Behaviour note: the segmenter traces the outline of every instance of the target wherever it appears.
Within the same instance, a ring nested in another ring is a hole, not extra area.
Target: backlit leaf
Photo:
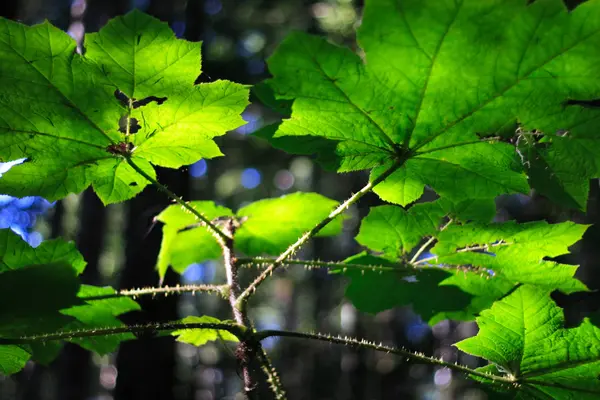
[[[477,321],[479,332],[475,337],[466,339],[455,344],[460,350],[487,360],[493,365],[485,367],[485,371],[520,384],[508,387],[514,398],[525,399],[597,399],[600,395],[600,339],[600,329],[595,326],[586,318],[580,326],[568,329],[564,328],[563,310],[550,299],[549,291],[528,285],[523,285],[505,298],[495,303],[491,309],[483,311]],[[506,392],[507,384],[497,387],[501,391]],[[477,378],[492,385],[492,381]]]
[[[205,344],[209,341],[215,341],[220,339],[226,341],[237,342],[239,341],[236,336],[225,330],[198,328],[191,328],[189,329],[182,329],[174,331],[170,334],[177,337],[177,341],[190,344],[196,346],[201,346]],[[208,316],[197,317],[195,316],[190,316],[183,319],[181,322],[186,324],[205,323],[213,323],[230,322],[228,321],[222,321],[216,318]]]
[[[132,12],[112,20],[97,33],[85,34],[85,55],[78,54],[75,39],[47,22],[31,27],[5,19],[0,20],[0,83],[2,90],[0,101],[0,162],[26,158],[26,162],[11,169],[0,180],[0,192],[16,196],[39,195],[51,200],[63,198],[68,194],[81,192],[91,184],[104,203],[117,202],[132,198],[149,183],[126,162],[125,155],[149,175],[155,177],[153,165],[175,168],[222,154],[212,139],[242,124],[240,114],[247,104],[248,90],[244,86],[226,81],[193,85],[200,72],[200,44],[177,39],[167,24],[138,11]]]
[[[600,108],[589,106],[588,100],[598,97],[600,86],[596,71],[600,56],[596,50],[600,44],[600,3],[590,0],[569,13],[561,0],[540,0],[533,2],[522,0],[465,1],[441,0],[367,0],[357,39],[365,57],[320,38],[300,33],[290,34],[269,60],[269,69],[274,77],[265,83],[275,92],[275,99],[293,101],[291,115],[278,126],[273,138],[314,136],[338,142],[336,149],[328,153],[338,158],[338,170],[372,169],[373,180],[400,159],[402,167],[373,189],[386,201],[405,205],[418,199],[426,184],[442,196],[455,201],[492,198],[503,193],[528,192],[527,176],[522,172],[529,169],[527,161],[507,139],[514,135],[517,126],[529,131],[536,129],[546,135],[549,148],[541,153],[549,168],[539,170],[529,180],[534,187],[569,206],[584,207],[589,177],[599,177],[597,121],[600,117]],[[570,152],[548,150],[567,141]],[[556,132],[569,130],[568,139],[557,139]],[[551,192],[558,187],[566,194],[560,198]]]

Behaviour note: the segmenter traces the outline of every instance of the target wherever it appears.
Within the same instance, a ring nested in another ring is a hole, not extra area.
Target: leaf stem
[[[364,264],[346,263],[339,261],[324,261],[306,260],[289,259],[281,261],[281,265],[301,265],[311,269],[321,268],[334,269],[350,269],[376,271],[382,271],[389,272],[398,271],[404,269],[409,270],[413,270],[416,268],[411,265],[401,263],[397,263],[397,266],[387,266],[371,264]],[[257,257],[255,258],[239,258],[238,261],[241,265],[254,265],[269,264],[275,262],[276,258],[269,258]]]
[[[323,341],[335,344],[342,344],[350,347],[367,349],[399,355],[411,360],[427,364],[442,366],[466,374],[475,376],[496,382],[515,384],[516,382],[514,378],[510,378],[498,376],[477,371],[462,365],[450,363],[445,361],[406,350],[374,343],[361,339],[328,335],[326,334],[276,330],[264,330],[255,333],[255,337],[259,340],[263,340],[269,337],[285,337]]]
[[[497,142],[501,140],[501,137],[495,136],[496,137],[481,138],[483,139],[461,142],[452,144],[438,147],[433,149],[426,150],[415,153],[415,157],[422,155],[431,153],[447,149],[465,146],[475,144],[489,142]]]
[[[266,352],[262,346],[260,346],[257,355],[261,365],[262,370],[263,370],[267,377],[267,382],[269,383],[276,400],[286,400],[287,396],[284,388],[277,372]]]
[[[456,253],[468,252],[482,250],[489,251],[490,247],[495,247],[507,245],[511,245],[514,243],[510,242],[501,241],[496,243],[467,247],[455,250]],[[432,260],[436,260],[439,256],[435,255],[430,257],[429,257],[413,262],[413,265],[416,266],[424,264]]]
[[[418,259],[421,254],[438,238],[434,235],[421,246],[418,250],[413,256],[409,262],[410,264],[414,264]],[[447,228],[453,221],[451,218],[448,222],[439,229],[439,232],[441,232]]]
[[[324,228],[328,224],[348,209],[352,205],[358,201],[362,197],[373,189],[378,184],[384,180],[404,164],[405,158],[399,158],[389,168],[376,178],[368,183],[360,190],[338,206],[329,215],[310,230],[304,233],[295,243],[291,245],[282,253],[278,256],[272,264],[268,267],[247,287],[237,299],[236,306],[239,307],[246,303],[248,299],[274,270],[281,266],[284,261],[295,253],[312,237]]]
[[[160,191],[166,194],[170,198],[192,213],[196,217],[205,224],[207,228],[215,237],[220,243],[230,238],[206,217],[191,206],[179,196],[153,178],[134,163],[130,156],[126,156],[127,163],[138,173],[150,182]]]
[[[152,296],[161,295],[167,296],[171,294],[190,293],[195,294],[196,292],[213,293],[217,293],[223,296],[228,290],[227,285],[177,285],[171,287],[167,286],[161,287],[152,287],[131,289],[121,290],[111,294],[92,296],[82,297],[81,300],[88,301],[100,300],[123,297],[131,297],[135,298],[139,296],[152,295]]]
[[[240,292],[240,288],[238,278],[238,262],[234,254],[234,241],[235,233],[240,224],[233,216],[223,223],[223,231],[229,238],[224,240],[222,246],[223,261],[226,272],[227,284],[229,291],[229,301],[234,318],[237,324],[243,326],[246,330],[253,331],[252,323],[247,315],[245,307],[236,307],[236,301]],[[262,346],[261,343],[254,338],[253,333],[240,340],[235,355],[242,373],[244,384],[244,390],[246,397],[250,400],[258,399],[258,395],[257,384],[252,375],[252,370],[251,365],[254,358],[257,353]]]
[[[154,323],[113,327],[84,329],[69,331],[61,331],[48,334],[29,335],[25,335],[18,338],[0,338],[0,344],[4,345],[17,344],[25,344],[33,342],[43,342],[65,340],[88,337],[104,336],[127,333],[137,334],[152,333],[163,331],[169,331],[183,329],[211,329],[228,331],[240,339],[240,340],[246,336],[246,328],[237,324],[227,323],[223,322],[217,323],[193,323],[167,322],[165,323]]]

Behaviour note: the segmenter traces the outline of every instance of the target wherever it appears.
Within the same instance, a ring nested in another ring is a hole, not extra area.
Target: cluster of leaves
[[[574,275],[577,267],[552,261],[580,239],[588,226],[568,222],[492,223],[496,195],[528,192],[533,188],[565,208],[585,208],[590,178],[600,177],[599,110],[592,105],[600,89],[597,73],[600,41],[600,0],[591,0],[569,13],[560,0],[461,0],[369,0],[358,33],[360,54],[308,34],[289,34],[268,62],[273,77],[253,89],[264,104],[282,113],[285,119],[255,134],[291,154],[314,154],[323,167],[340,172],[370,170],[370,182],[341,205],[313,192],[257,201],[234,212],[209,201],[183,202],[180,198],[156,218],[164,224],[158,270],[161,278],[169,267],[181,273],[189,264],[222,257],[223,238],[232,239],[232,249],[261,264],[268,255],[270,266],[231,304],[235,311],[272,272],[314,235],[336,235],[342,230],[342,212],[371,190],[393,205],[373,207],[361,223],[356,241],[367,249],[340,263],[320,263],[351,278],[346,295],[361,311],[373,313],[407,304],[431,324],[444,319],[477,320],[479,335],[456,344],[461,350],[488,360],[490,365],[476,370],[446,364],[512,398],[595,398],[600,394],[599,331],[587,318],[578,328],[565,329],[562,311],[548,296],[554,289],[567,293],[588,290]],[[128,200],[151,182],[174,197],[155,180],[154,165],[175,168],[222,154],[212,139],[241,124],[249,87],[225,81],[194,85],[201,68],[199,45],[175,38],[169,27],[137,11],[111,21],[98,33],[86,35],[83,55],[71,38],[47,23],[30,28],[4,19],[0,25],[0,161],[27,159],[0,178],[0,191],[14,196],[37,195],[53,200],[92,186],[104,203]],[[132,333],[95,337],[93,329],[119,327],[118,314],[137,308],[137,303],[108,289],[81,286],[76,278],[85,264],[72,245],[56,240],[31,250],[15,235],[5,230],[0,238],[0,294],[6,298],[0,316],[0,367],[5,374],[15,372],[31,357],[42,362],[50,360],[59,347],[36,343],[55,331],[72,332],[61,337],[98,352],[111,351]],[[184,318],[182,325],[207,324],[204,329],[170,329],[180,340],[197,345],[219,338],[236,341],[248,331],[204,316]],[[440,196],[432,202],[414,204],[427,186]],[[238,223],[234,238],[218,232],[221,223]]]

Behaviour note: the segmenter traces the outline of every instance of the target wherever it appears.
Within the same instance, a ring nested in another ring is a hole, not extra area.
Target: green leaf
[[[277,255],[293,243],[304,233],[312,228],[329,214],[338,203],[316,193],[302,193],[298,192],[277,198],[260,200],[241,208],[234,216],[241,222],[241,227],[235,233],[235,248],[249,256],[267,255]],[[161,279],[170,264],[176,272],[182,273],[189,265],[221,257],[222,251],[215,239],[204,226],[200,226],[193,215],[178,205],[171,205],[156,218],[165,224],[163,228],[163,239],[157,265]],[[190,205],[210,219],[221,217],[233,217],[233,212],[225,207],[218,206],[209,201],[192,201]],[[330,236],[341,233],[343,218],[339,216],[315,236]]]
[[[544,153],[545,162],[552,168],[538,171],[567,194],[571,205],[585,206],[588,178],[599,176],[597,121],[600,117],[599,109],[585,102],[597,97],[600,87],[595,71],[599,60],[595,50],[600,43],[600,2],[587,2],[569,13],[560,0],[540,0],[533,2],[521,0],[466,1],[436,0],[417,1],[371,0],[366,3],[358,38],[364,57],[319,38],[300,33],[290,34],[268,61],[273,78],[265,82],[275,93],[277,100],[293,100],[291,116],[282,122],[273,137],[321,137],[338,142],[335,152],[340,170],[372,169],[372,180],[398,160],[403,160],[403,166],[374,189],[385,200],[405,206],[419,198],[425,185],[432,187],[437,193],[454,201],[491,198],[502,193],[528,192],[527,177],[522,172],[524,165],[513,144],[504,143],[508,133],[518,123],[525,130],[537,129],[551,138],[560,130],[568,130],[574,154],[559,149]],[[530,177],[532,185],[546,194],[552,191],[539,177]],[[549,140],[551,149],[559,140]]]
[[[565,329],[563,311],[550,298],[549,291],[528,285],[523,285],[505,298],[495,303],[491,309],[483,311],[477,319],[479,330],[478,335],[455,344],[459,349],[473,355],[483,358],[496,365],[494,369],[486,368],[490,372],[520,384],[511,386],[515,398],[544,399],[596,399],[600,394],[600,360],[600,330],[587,319],[577,328]]]
[[[421,271],[415,276],[416,272],[409,267],[399,268],[398,264],[386,259],[362,254],[345,259],[345,263],[388,266],[387,270],[367,270],[341,269],[345,275],[351,278],[351,282],[348,286],[345,294],[352,302],[355,307],[364,312],[375,313],[401,305],[413,305],[414,310],[425,320],[432,320],[437,314],[467,308],[472,296],[455,287],[438,285],[452,273],[433,269]],[[428,297],[422,294],[429,293]]]
[[[127,163],[126,155],[151,177],[155,176],[153,165],[175,168],[222,154],[212,139],[242,124],[240,114],[247,104],[248,90],[244,86],[225,81],[193,85],[200,72],[200,44],[177,39],[167,24],[138,11],[133,11],[126,15],[113,19],[97,33],[85,34],[85,56],[76,52],[76,43],[68,34],[46,23],[30,27],[4,19],[0,20],[0,82],[3,92],[0,102],[0,161],[28,158],[26,163],[14,167],[0,179],[0,192],[16,196],[39,195],[52,200],[82,191],[91,184],[104,203],[123,201],[138,194],[148,182]]]
[[[483,216],[472,212],[480,202],[455,204],[441,199],[434,202],[417,204],[406,211],[398,206],[382,206],[372,208],[368,216],[362,221],[357,241],[371,250],[382,254],[386,259],[396,263],[396,269],[365,271],[345,270],[344,274],[352,278],[345,295],[362,311],[375,313],[397,306],[412,305],[416,312],[432,324],[444,319],[469,320],[517,285],[526,283],[550,290],[558,289],[566,293],[587,290],[586,286],[574,277],[576,266],[557,263],[545,259],[568,253],[568,248],[580,239],[588,226],[568,222],[557,224],[534,222],[525,224],[472,222],[461,224],[456,218],[462,215]],[[454,220],[443,223],[447,214],[454,215]],[[419,297],[418,293],[429,293]]]
[[[237,342],[239,341],[237,337],[231,333],[225,330],[192,328],[188,329],[182,329],[174,331],[170,334],[177,337],[177,341],[190,344],[196,346],[201,346],[205,344],[209,341],[215,341],[219,339],[226,341]],[[222,321],[216,318],[208,316],[197,317],[195,316],[189,316],[180,321],[187,324],[206,323],[227,323],[232,321]]]
[[[102,298],[100,297],[114,294],[116,291],[109,287],[98,287],[86,285],[82,285],[77,297],[84,301],[84,304],[71,307],[67,309],[61,310],[62,314],[70,316],[76,319],[63,327],[62,330],[75,330],[95,328],[104,328],[125,326],[117,317],[124,313],[142,309],[133,299],[126,297]],[[73,338],[68,341],[75,343],[84,348],[103,355],[115,351],[118,346],[122,341],[134,339],[135,335],[127,333],[103,336],[97,336],[85,338]]]
[[[181,273],[191,264],[219,258],[222,251],[212,235],[203,225],[194,229],[182,230],[198,223],[196,217],[179,205],[171,205],[159,214],[156,219],[164,223],[162,241],[157,263],[157,267],[161,280],[170,265],[176,272]],[[188,204],[211,220],[220,217],[232,216],[233,212],[229,209],[215,204],[211,201],[193,201]]]
[[[356,239],[360,244],[397,260],[403,254],[411,250],[420,242],[423,237],[432,235],[436,233],[442,220],[446,213],[440,206],[439,202],[416,204],[407,211],[400,207],[394,206],[381,206],[371,208],[369,214],[361,222],[360,229]]]
[[[431,251],[437,256],[434,263],[442,265],[472,266],[490,270],[506,279],[516,282],[533,284],[548,288],[558,289],[566,293],[570,293],[587,289],[585,285],[574,278],[576,266],[543,260],[548,257],[554,257],[568,253],[568,247],[580,240],[588,226],[567,222],[556,224],[549,224],[543,221],[520,224],[511,221],[501,224],[490,224],[486,225],[470,224],[459,226],[452,226],[437,235],[439,241]]]
[[[0,336],[19,336],[44,330],[53,330],[63,325],[67,321],[58,311],[78,303],[77,295],[80,284],[75,271],[70,265],[63,263],[33,265],[0,273]]]
[[[83,271],[85,262],[72,243],[67,243],[58,239],[46,241],[36,248],[32,248],[20,237],[9,230],[1,230],[0,235],[0,336],[7,338],[16,338],[26,335],[36,335],[75,330],[106,327],[124,326],[116,317],[125,312],[139,309],[139,305],[131,299],[123,297],[102,298],[115,293],[114,289],[81,285],[77,275]],[[47,364],[57,356],[61,346],[59,342],[41,343],[34,342],[29,345],[17,346],[12,345],[0,346],[0,368],[11,373],[17,372],[16,367],[22,368],[26,360],[32,356],[34,360]],[[113,351],[121,341],[134,338],[129,333],[102,337],[93,337],[69,340],[85,348],[103,354]]]
[[[9,229],[2,229],[0,232],[0,272],[18,269],[30,265],[56,263],[65,263],[71,265],[74,270],[79,274],[84,270],[86,263],[82,256],[76,248],[73,242],[65,242],[60,239],[47,240],[41,243],[39,247],[33,248],[18,235]]]
[[[600,149],[600,141],[594,138],[585,138],[569,136],[556,136],[544,138],[544,142],[535,142],[529,135],[523,134],[520,138],[519,151],[531,184],[538,192],[553,201],[571,208],[585,209],[589,187],[589,178],[600,176],[600,167],[596,157]]]
[[[25,365],[31,356],[30,352],[24,347],[19,346],[15,345],[6,345],[4,346],[0,346],[0,373],[6,375],[14,374],[24,368]]]
[[[249,256],[256,256],[264,254],[277,255],[282,252],[302,235],[328,216],[338,203],[321,195],[314,193],[302,193],[298,192],[277,198],[261,200],[241,208],[237,213],[237,217],[249,217],[236,232],[235,241],[235,247]],[[343,218],[336,218],[317,234],[317,236],[330,236],[339,234],[342,228]]]

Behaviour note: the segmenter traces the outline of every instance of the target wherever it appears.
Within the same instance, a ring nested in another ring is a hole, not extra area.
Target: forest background
[[[302,1],[236,0],[3,0],[0,5],[0,15],[31,25],[47,19],[80,41],[85,33],[98,31],[110,18],[138,8],[168,23],[178,36],[193,41],[203,40],[203,81],[223,79],[252,85],[268,77],[265,60],[291,29],[328,36],[331,41],[355,48],[355,31],[361,15],[362,2],[349,0]],[[66,344],[60,357],[49,366],[31,365],[14,377],[0,377],[0,399],[123,400],[149,399],[180,400],[234,399],[242,388],[235,359],[219,341],[197,348],[166,338],[143,339],[123,344],[118,353],[103,357],[96,356],[72,344]],[[14,230],[35,246],[45,239],[60,237],[75,241],[88,264],[82,277],[83,283],[128,288],[157,285],[158,276],[154,268],[162,234],[152,220],[168,203],[168,199],[150,187],[130,202],[104,207],[91,189],[52,204],[43,199],[0,196],[0,228]],[[295,268],[277,273],[257,300],[258,329],[316,330],[370,338],[475,367],[479,360],[459,352],[450,345],[477,332],[475,322],[455,323],[444,321],[430,327],[408,308],[397,308],[374,316],[360,313],[343,298],[345,280],[321,270]],[[159,171],[159,180],[186,199],[210,199],[234,210],[252,201],[298,191],[314,191],[339,201],[361,188],[367,178],[366,173],[335,174],[322,171],[309,157],[288,155],[249,134],[277,117],[255,102],[243,113],[247,124],[216,141],[226,157],[196,163],[187,169]],[[273,339],[267,344],[293,399],[484,399],[484,393],[447,369],[408,363],[395,356],[320,343]],[[580,265],[577,276],[593,288],[600,288],[600,276],[591,273],[600,265],[600,187],[593,181],[586,213],[558,208],[541,197],[517,195],[499,198],[497,221],[515,219],[520,222],[544,219],[552,223],[569,219],[592,225],[567,262]],[[144,312],[126,316],[126,322],[166,321],[192,314],[231,318],[226,304],[213,297],[185,295],[155,300],[141,298]],[[333,238],[318,238],[305,247],[302,254],[304,258],[340,260],[360,250],[354,239],[360,220],[372,206],[384,203],[371,193],[352,209],[343,234]],[[209,283],[221,280],[223,272],[215,262],[190,266],[182,276],[169,271],[164,284]],[[557,299],[566,309],[567,320],[577,320],[600,303],[598,296],[590,294],[585,297],[562,297]],[[0,174],[10,166],[0,164]]]

